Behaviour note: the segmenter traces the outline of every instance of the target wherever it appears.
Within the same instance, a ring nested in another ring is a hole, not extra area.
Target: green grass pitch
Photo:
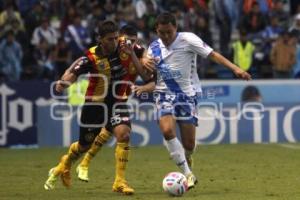
[[[179,171],[170,159],[166,150],[163,146],[154,146],[150,147],[132,148],[131,157],[128,168],[127,175],[128,181],[135,189],[136,193],[132,196],[125,196],[111,191],[114,174],[114,148],[104,147],[90,165],[90,183],[80,182],[76,176],[74,166],[72,173],[72,185],[71,189],[65,189],[59,181],[55,191],[46,191],[42,188],[49,169],[56,164],[62,154],[67,150],[63,148],[49,148],[18,150],[0,149],[0,178],[1,182],[0,189],[0,200],[80,200],[84,199],[91,200],[108,200],[123,199],[148,200],[175,199],[162,191],[161,181],[167,172]],[[211,145],[199,146],[194,156],[195,163],[194,172],[200,181],[198,186],[177,199],[214,200],[300,200],[300,144],[294,144],[286,147],[275,144],[262,145],[246,144],[241,145]]]

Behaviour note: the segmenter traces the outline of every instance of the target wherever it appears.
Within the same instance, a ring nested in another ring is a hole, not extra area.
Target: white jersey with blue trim
[[[167,47],[162,43],[161,39],[157,39],[151,43],[148,49],[148,56],[155,58],[157,73],[157,82],[155,90],[157,92],[163,92],[169,94],[175,94],[182,93],[188,96],[194,96],[196,92],[201,92],[201,87],[199,79],[197,73],[197,60],[196,62],[197,54],[205,58],[214,50],[203,42],[199,37],[192,33],[188,32],[178,32],[175,41],[171,45]]]

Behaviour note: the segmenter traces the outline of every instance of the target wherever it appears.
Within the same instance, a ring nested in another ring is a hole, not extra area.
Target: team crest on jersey
[[[105,63],[106,65],[105,60],[99,60],[98,66],[100,67],[98,68],[104,69],[105,67]]]
[[[129,65],[129,74],[135,74],[136,73],[136,69],[133,63],[131,62]]]
[[[99,68],[99,69],[104,70],[107,65],[109,65],[108,61],[106,60],[108,59],[99,59],[98,61],[97,59],[97,64]]]
[[[120,54],[120,59],[123,61],[128,59],[129,56],[127,56],[129,55],[123,52]]]

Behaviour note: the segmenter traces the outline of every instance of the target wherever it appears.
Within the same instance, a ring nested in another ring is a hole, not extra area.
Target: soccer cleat
[[[53,173],[55,168],[51,168],[49,171],[48,175],[48,179],[46,181],[44,185],[44,189],[47,190],[53,190],[55,188],[55,184],[57,180],[57,176]]]
[[[194,173],[191,173],[187,175],[186,178],[187,178],[188,190],[189,190],[195,187],[195,185],[198,183],[197,178],[192,174]]]
[[[79,180],[86,182],[90,181],[89,180],[88,171],[88,167],[84,167],[80,165],[78,165],[76,169],[76,172]]]
[[[125,180],[121,180],[119,181],[115,181],[113,185],[112,190],[113,192],[117,192],[122,193],[126,195],[130,195],[134,194],[134,189],[130,187],[126,181]]]
[[[64,186],[68,188],[69,187],[71,186],[71,177],[70,170],[68,169],[66,169],[60,174],[61,180]]]

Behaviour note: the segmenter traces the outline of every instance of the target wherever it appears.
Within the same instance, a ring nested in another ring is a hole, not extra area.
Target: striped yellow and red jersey
[[[131,92],[131,84],[128,84],[128,82],[134,83],[137,77],[137,72],[135,67],[132,61],[130,56],[125,53],[121,51],[119,47],[117,49],[112,55],[108,56],[102,56],[101,52],[101,48],[98,46],[94,46],[87,51],[85,56],[83,56],[78,59],[73,63],[72,72],[73,73],[78,76],[89,73],[89,82],[85,97],[85,102],[104,102],[108,103],[121,102],[127,101],[128,96]],[[144,50],[141,46],[135,44],[134,50],[138,58],[142,57]]]

